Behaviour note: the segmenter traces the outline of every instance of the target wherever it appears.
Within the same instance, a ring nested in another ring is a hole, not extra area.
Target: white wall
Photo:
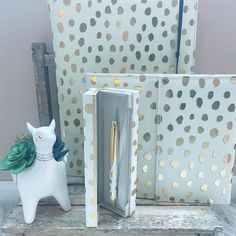
[[[1,1],[0,8],[0,160],[7,152],[9,146],[13,143],[16,131],[25,131],[25,121],[29,121],[38,126],[38,121],[37,104],[36,99],[30,46],[32,42],[46,42],[50,49],[52,48],[51,37],[50,24],[46,0],[22,0],[20,1],[12,0]],[[236,0],[199,0],[199,18],[197,39],[196,62],[196,73],[236,73]],[[10,178],[5,173],[0,172],[0,180]]]
[[[13,0],[6,0],[0,2],[0,158],[1,160],[8,151],[8,149],[13,142],[17,131],[26,131],[26,121],[30,121],[34,125],[38,125],[39,121],[38,120],[37,103],[35,91],[34,78],[31,54],[31,42],[46,42],[52,49],[50,23],[46,1],[47,0],[23,0],[19,1]],[[4,172],[0,172],[0,180],[8,179],[9,175]]]

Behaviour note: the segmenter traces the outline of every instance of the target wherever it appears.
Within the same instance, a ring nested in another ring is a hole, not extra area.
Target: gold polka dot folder
[[[87,88],[95,87],[99,88],[108,87],[132,89],[140,91],[140,98],[138,144],[138,166],[137,197],[154,199],[160,201],[176,203],[229,204],[231,197],[231,189],[232,169],[234,165],[236,134],[236,113],[235,109],[236,103],[236,76],[232,75],[168,75],[110,74],[87,74]]]

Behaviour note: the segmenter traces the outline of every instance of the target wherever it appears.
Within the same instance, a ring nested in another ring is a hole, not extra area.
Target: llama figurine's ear
[[[27,127],[29,132],[32,134],[35,132],[35,128],[29,123],[27,121]]]
[[[50,130],[55,130],[55,125],[56,127],[55,120],[53,119],[50,124],[49,127],[52,129]]]

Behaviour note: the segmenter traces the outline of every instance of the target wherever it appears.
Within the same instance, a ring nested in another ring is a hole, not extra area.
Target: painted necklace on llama
[[[10,152],[4,159],[0,168],[2,170],[9,170],[11,173],[13,178],[17,183],[17,187],[19,191],[23,207],[24,216],[25,222],[29,224],[33,222],[35,218],[35,214],[38,203],[40,199],[51,196],[56,199],[64,211],[70,211],[71,206],[68,194],[66,171],[66,162],[68,150],[64,150],[64,143],[57,139],[54,132],[55,126],[55,121],[52,120],[51,124],[47,127],[34,128],[31,124],[27,123],[27,127],[31,135],[27,135],[23,134],[22,137],[18,137],[16,144],[10,148]]]

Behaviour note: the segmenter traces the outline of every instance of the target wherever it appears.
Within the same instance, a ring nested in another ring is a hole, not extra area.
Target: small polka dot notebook
[[[84,176],[84,151],[82,95],[85,89],[86,73],[90,72],[105,73],[192,73],[195,59],[194,54],[196,42],[198,0],[185,0],[181,9],[181,0],[89,0],[85,1],[79,0],[48,0],[48,4],[51,22],[53,41],[53,46],[56,57],[56,71],[62,133],[62,137],[70,151],[68,159],[69,160],[68,175]],[[147,197],[153,196],[153,191],[147,191]],[[179,54],[178,64],[176,57]],[[179,20],[182,14],[182,21]],[[149,138],[147,133],[146,139]],[[181,34],[177,34],[180,30]],[[148,181],[147,185],[151,185]]]
[[[85,144],[85,185],[86,191],[85,195],[86,227],[97,227],[99,215],[98,205],[124,217],[128,217],[134,213],[136,205],[137,179],[137,169],[138,123],[138,113],[140,101],[139,98],[139,92],[134,90],[116,89],[100,89],[92,88],[84,93],[83,98]]]
[[[105,88],[110,87],[132,89],[140,91],[140,100],[138,142],[138,165],[137,196],[143,198],[150,198],[165,202],[190,203],[229,204],[231,197],[231,186],[232,170],[234,163],[236,136],[236,113],[235,109],[236,97],[236,76],[230,75],[174,75],[102,74],[87,74],[87,87]]]

